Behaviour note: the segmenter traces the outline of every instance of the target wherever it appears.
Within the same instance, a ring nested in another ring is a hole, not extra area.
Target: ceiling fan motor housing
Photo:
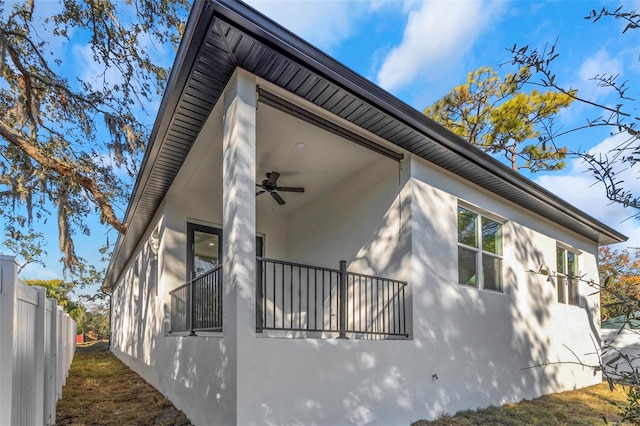
[[[281,173],[275,172],[266,173],[266,179],[262,180],[261,184],[256,185],[263,189],[259,191],[255,194],[257,196],[265,192],[270,193],[273,198],[281,205],[283,205],[287,202],[275,191],[292,192],[304,192],[304,188],[298,187],[278,187],[277,181]]]

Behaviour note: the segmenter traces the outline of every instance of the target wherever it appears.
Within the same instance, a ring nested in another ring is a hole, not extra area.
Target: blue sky
[[[558,81],[564,87],[578,89],[580,95],[610,105],[617,101],[610,90],[599,88],[593,78],[597,74],[617,74],[621,80],[629,80],[628,96],[640,97],[640,29],[622,34],[625,24],[608,17],[596,23],[583,18],[593,9],[598,11],[604,6],[614,9],[623,4],[626,10],[640,9],[640,2],[584,1],[492,1],[488,0],[412,1],[387,0],[369,1],[277,1],[251,0],[251,5],[303,38],[420,111],[448,93],[451,88],[464,82],[468,73],[480,67],[491,66],[504,73],[515,70],[509,64],[511,56],[508,50],[514,45],[541,48],[556,43],[559,56],[554,67]],[[527,175],[533,180],[602,221],[629,236],[630,240],[618,248],[640,247],[640,221],[629,218],[631,212],[606,201],[603,190],[586,171],[586,165],[574,158],[563,171]],[[590,150],[604,152],[622,142],[620,136],[613,137],[605,130],[588,130],[565,137],[558,142],[572,150]],[[601,115],[600,111],[575,103],[558,118],[558,123],[567,129],[581,125]],[[627,171],[620,174],[636,193],[640,192],[638,174]]]
[[[640,96],[640,29],[622,34],[623,22],[605,18],[596,24],[584,19],[591,9],[600,10],[604,5],[614,9],[621,3],[609,1],[534,1],[444,0],[430,1],[394,0],[306,1],[250,0],[250,4],[279,23],[420,111],[446,94],[451,88],[464,82],[468,72],[483,66],[498,67],[511,59],[508,49],[515,44],[541,48],[557,41],[557,50],[560,54],[555,67],[557,79],[563,86],[578,89],[581,95],[610,105],[616,102],[610,90],[597,87],[591,77],[604,73],[620,74],[620,78],[630,82],[629,96]],[[629,236],[631,240],[617,248],[640,247],[640,221],[628,218],[632,213],[608,202],[601,187],[596,185],[580,160],[570,160],[564,171],[529,175],[534,180],[593,216]],[[606,131],[589,130],[566,137],[560,141],[571,150],[590,150],[604,152],[621,141],[618,137],[611,138]],[[57,232],[54,225],[44,229],[50,238],[46,268],[30,264],[21,275],[25,278],[53,278],[62,276],[57,247]],[[88,259],[98,261],[97,248],[107,229],[96,224],[92,238],[76,237],[76,245],[79,253]],[[566,128],[584,124],[587,118],[596,118],[599,112],[575,103],[558,118]],[[640,181],[627,171],[622,173],[636,193],[640,192]],[[77,55],[77,68],[90,73],[92,66],[83,55]],[[73,41],[64,48],[80,53],[84,47],[82,41]],[[626,2],[626,10],[640,9],[640,2]],[[159,47],[165,59],[173,51]],[[505,73],[514,70],[506,64],[499,71]],[[153,118],[158,103],[148,108]],[[109,237],[115,239],[115,231]]]

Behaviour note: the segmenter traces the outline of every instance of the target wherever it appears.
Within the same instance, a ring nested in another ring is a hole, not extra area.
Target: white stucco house
[[[200,425],[325,424],[407,424],[418,419],[600,383],[601,374],[572,364],[527,368],[550,361],[574,360],[571,351],[591,362],[599,345],[599,305],[593,290],[569,277],[576,272],[597,280],[597,245],[623,241],[627,238],[518,174],[244,4],[234,1],[195,1],[125,217],[129,231],[118,239],[103,287],[111,296],[111,351]],[[567,275],[557,280],[529,273],[541,267]]]

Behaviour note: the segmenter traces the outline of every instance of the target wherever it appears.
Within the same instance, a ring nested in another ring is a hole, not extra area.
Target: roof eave
[[[377,105],[398,120],[424,133],[452,151],[531,195],[543,202],[591,228],[598,233],[598,244],[605,245],[627,241],[627,237],[574,207],[539,185],[516,172],[479,149],[469,149],[469,142],[429,118],[393,95],[317,49],[267,18],[251,7],[242,3],[214,1],[214,14],[229,22],[241,27],[259,39],[266,40],[271,46],[278,46],[280,50],[326,78],[341,86],[372,104]]]
[[[214,19],[231,24],[240,31],[253,37],[271,48],[276,52],[368,103],[374,105],[390,117],[424,135],[449,151],[466,160],[475,167],[495,176],[503,182],[572,220],[578,221],[583,229],[588,228],[584,236],[602,245],[626,241],[627,237],[572,206],[538,185],[515,172],[487,154],[476,149],[470,149],[468,142],[429,119],[410,106],[320,51],[245,4],[213,0],[209,1],[196,1],[189,17],[184,37],[180,46],[149,142],[125,217],[125,222],[129,225],[136,215],[137,207],[170,123],[203,44]],[[123,270],[114,271],[114,259],[127,254],[121,252],[125,236],[119,235],[103,285],[103,291],[111,291]]]
[[[124,223],[129,224],[133,216],[148,177],[151,172],[150,161],[157,153],[160,144],[154,142],[162,137],[166,131],[172,114],[175,109],[190,73],[193,64],[209,29],[211,20],[213,16],[213,11],[209,2],[196,0],[190,12],[182,39],[176,55],[162,100],[153,126],[148,145],[151,149],[146,148],[140,167],[140,171],[136,179],[125,215]],[[105,279],[101,287],[103,292],[110,292],[115,284],[113,280],[113,269],[114,261],[120,253],[125,234],[119,234],[105,274]]]

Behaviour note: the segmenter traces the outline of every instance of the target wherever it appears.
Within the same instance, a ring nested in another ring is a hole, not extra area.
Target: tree
[[[110,326],[109,306],[101,302],[89,308],[87,312],[87,317],[86,332],[93,332],[100,336],[109,336]]]
[[[31,228],[27,229],[25,232],[10,224],[5,230],[5,241],[2,243],[10,252],[15,253],[20,262],[18,265],[18,274],[28,265],[32,263],[40,264],[44,266],[41,256],[46,253],[44,247],[46,243],[44,234]]]
[[[584,151],[574,153],[586,162],[595,179],[603,185],[607,198],[613,202],[632,209],[632,216],[640,219],[640,193],[637,182],[640,177],[640,168],[633,168],[640,160],[640,138],[636,99],[627,94],[629,86],[627,81],[619,81],[619,75],[609,73],[605,71],[592,77],[599,87],[613,90],[617,97],[617,103],[602,103],[578,96],[577,92],[571,88],[562,87],[553,70],[554,62],[560,55],[556,50],[556,44],[540,49],[514,45],[510,50],[513,56],[512,64],[529,68],[532,72],[520,83],[557,91],[570,97],[574,100],[595,110],[594,116],[579,127],[557,131],[551,126],[547,127],[541,138],[546,143],[555,144],[559,137],[575,132],[598,128],[609,128],[611,135],[626,135],[624,141],[606,153],[596,154]],[[635,11],[626,12],[622,6],[612,11],[606,7],[599,11],[593,10],[584,18],[595,23],[606,17],[622,20],[627,23],[621,33],[640,28],[640,14]],[[635,173],[634,178],[625,180],[620,176],[623,171]]]
[[[126,233],[127,224],[122,222],[115,210],[128,199],[131,178],[137,169],[141,152],[150,130],[136,118],[146,113],[144,105],[153,102],[163,91],[169,69],[157,64],[152,49],[156,45],[178,45],[189,2],[185,0],[128,0],[124,2],[105,0],[65,0],[56,5],[34,0],[0,3],[0,213],[11,227],[10,244],[30,244],[25,238],[34,222],[45,221],[49,218],[51,205],[55,208],[59,237],[59,245],[65,270],[73,274],[83,274],[86,264],[75,252],[74,235],[91,233],[86,221],[88,216],[97,213],[101,221],[121,233]],[[96,72],[84,76],[77,64],[60,53],[72,40],[83,42],[78,47],[87,57]],[[42,11],[53,11],[47,16],[41,16]]]
[[[604,320],[626,314],[637,310],[640,299],[640,249],[636,250],[634,256],[630,255],[628,250],[619,251],[606,247],[601,247],[598,252],[599,270],[599,278],[604,288],[600,293],[601,299],[601,313],[602,320]],[[629,307],[629,300],[631,303]]]
[[[525,93],[523,85],[530,75],[528,67],[521,67],[517,73],[509,74],[502,79],[495,70],[485,67],[469,73],[465,84],[453,88],[451,92],[426,109],[424,113],[475,145],[492,154],[503,154],[513,170],[528,169],[532,172],[544,170],[555,170],[563,168],[567,149],[538,140],[544,129],[558,112],[572,103],[573,98],[567,94],[553,90],[542,92],[535,90]]]

